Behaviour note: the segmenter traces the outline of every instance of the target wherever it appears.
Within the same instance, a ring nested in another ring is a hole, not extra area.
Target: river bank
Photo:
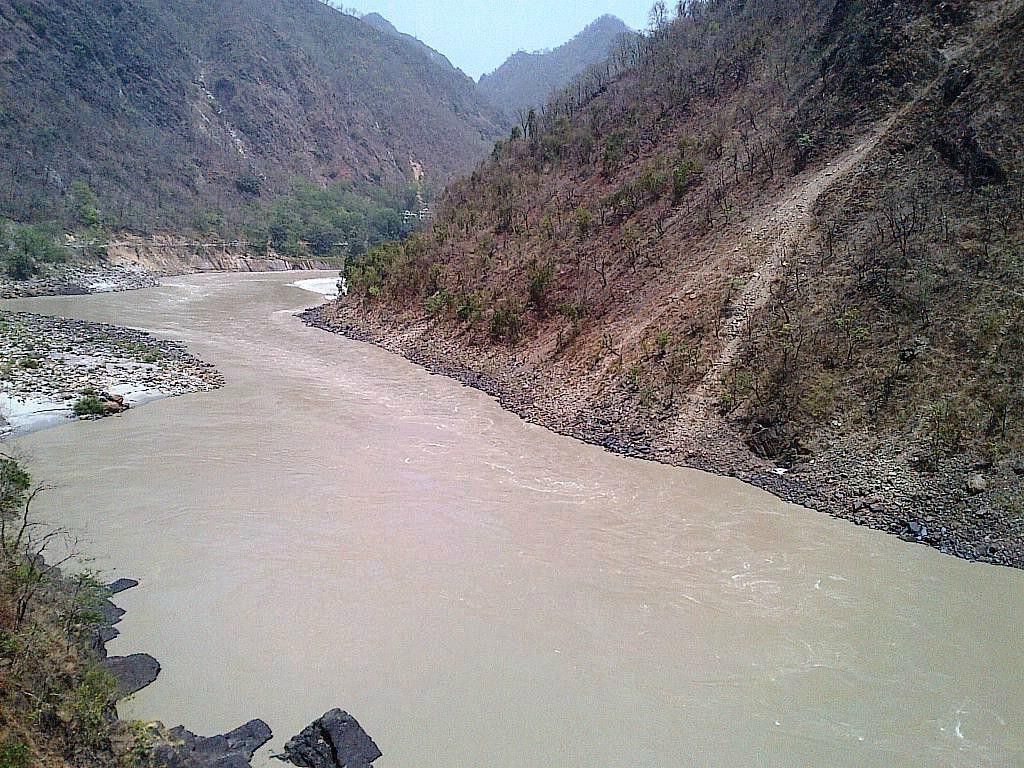
[[[70,263],[48,267],[42,273],[23,280],[16,280],[6,275],[0,276],[0,299],[5,299],[60,295],[78,295],[132,290],[158,286],[161,278],[170,275],[169,271],[153,269],[133,264],[91,263]]]
[[[125,613],[110,598],[139,585],[135,580],[122,578],[105,585],[89,570],[64,573],[58,564],[48,564],[41,555],[46,544],[69,539],[61,528],[29,533],[21,525],[27,521],[30,530],[39,531],[39,523],[30,517],[28,477],[14,461],[0,457],[0,515],[5,521],[0,559],[0,717],[0,763],[6,768],[28,768],[34,764],[63,767],[118,768],[134,765],[174,768],[248,767],[255,751],[271,740],[272,732],[265,722],[255,719],[224,735],[200,738],[181,726],[168,730],[162,723],[121,719],[116,704],[153,683],[161,671],[159,662],[147,654],[109,656],[106,645],[120,633],[116,627]],[[77,557],[73,550],[60,564]]]
[[[190,354],[181,343],[156,338],[145,332],[111,325],[26,313],[0,311],[0,437],[53,425],[76,415],[89,418],[115,414],[152,400],[214,389],[224,385],[223,376],[212,366]]]
[[[809,461],[790,467],[777,467],[750,452],[737,431],[724,421],[716,431],[666,429],[660,418],[617,405],[614,397],[604,399],[599,407],[588,407],[579,382],[562,381],[532,366],[528,357],[511,348],[468,346],[459,338],[433,332],[431,321],[412,322],[383,312],[371,313],[343,300],[307,310],[301,316],[308,325],[372,344],[401,355],[437,374],[447,376],[495,397],[501,405],[527,421],[623,455],[735,477],[771,493],[784,500],[901,537],[968,560],[1024,569],[1024,461],[1005,461],[996,465],[979,457],[960,455],[941,460],[936,467],[923,467],[924,446],[908,445],[899,438],[867,433],[824,440],[827,447]]]

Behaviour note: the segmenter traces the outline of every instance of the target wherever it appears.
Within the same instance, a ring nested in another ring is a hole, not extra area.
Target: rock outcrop
[[[355,718],[340,709],[333,709],[309,725],[299,734],[286,743],[283,754],[277,758],[302,768],[367,768],[383,754],[372,739],[362,728]]]
[[[148,654],[134,654],[127,656],[109,657],[103,660],[102,666],[115,678],[117,685],[117,698],[122,699],[141,690],[156,680],[161,670],[159,662],[153,657]]]
[[[199,736],[180,726],[169,731],[170,742],[157,746],[152,753],[153,764],[165,768],[249,768],[254,753],[271,739],[272,732],[269,726],[261,720],[255,719],[225,734],[209,737]]]

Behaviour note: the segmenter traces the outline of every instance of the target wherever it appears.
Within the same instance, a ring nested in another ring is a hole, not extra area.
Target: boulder
[[[106,591],[109,596],[114,595],[135,587],[140,583],[137,580],[125,578],[120,578],[106,586]]]
[[[965,485],[967,492],[973,495],[981,493],[988,489],[988,482],[984,475],[977,473],[973,473],[967,477]]]
[[[120,622],[126,612],[108,600],[101,600],[97,607],[97,612],[103,625],[112,626]]]
[[[119,630],[114,627],[106,626],[102,626],[97,629],[92,641],[92,648],[102,657],[106,657],[107,653],[106,648],[107,644],[119,635]]]
[[[158,661],[153,657],[147,654],[134,654],[129,656],[117,657],[109,657],[103,660],[103,666],[117,680],[117,698],[122,699],[144,688],[156,680],[161,669]]]
[[[301,768],[367,768],[383,754],[353,716],[339,709],[333,709],[309,725],[299,734],[286,743],[283,754],[278,758]]]
[[[103,409],[108,414],[117,414],[128,410],[128,406],[126,403],[108,399],[108,400],[103,401]]]

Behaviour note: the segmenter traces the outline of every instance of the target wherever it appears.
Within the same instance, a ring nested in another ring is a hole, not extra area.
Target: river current
[[[138,327],[181,342],[225,373],[224,389],[151,403],[117,418],[68,424],[13,440],[37,477],[54,487],[37,502],[42,517],[75,530],[94,567],[142,582],[116,599],[128,611],[111,653],[149,652],[164,666],[158,681],[121,706],[122,714],[214,734],[260,716],[276,735],[256,765],[317,716],[338,705],[355,715],[385,753],[378,768],[612,768],[696,766],[968,767],[1024,765],[1024,573],[963,561],[791,505],[738,481],[616,456],[524,423],[487,396],[374,347],[305,327],[292,313],[319,300],[282,273],[175,277],[159,288],[116,294],[11,301],[5,307]]]

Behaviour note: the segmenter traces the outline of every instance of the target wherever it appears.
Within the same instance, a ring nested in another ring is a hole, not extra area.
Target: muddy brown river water
[[[337,705],[355,714],[384,751],[379,768],[634,768],[774,766],[1024,766],[1024,573],[966,562],[794,506],[734,480],[619,457],[523,423],[486,396],[373,347],[304,327],[291,313],[318,298],[291,285],[294,275],[202,275],[171,279],[162,287],[122,294],[23,300],[5,306],[139,327],[180,341],[224,372],[228,384],[219,391],[154,402],[118,418],[69,424],[16,439],[14,445],[53,488],[39,503],[40,513],[77,531],[98,568],[143,582],[117,599],[128,611],[112,653],[150,652],[164,665],[158,681],[121,707],[124,714],[216,733],[261,716],[277,735],[257,763],[318,715]]]

